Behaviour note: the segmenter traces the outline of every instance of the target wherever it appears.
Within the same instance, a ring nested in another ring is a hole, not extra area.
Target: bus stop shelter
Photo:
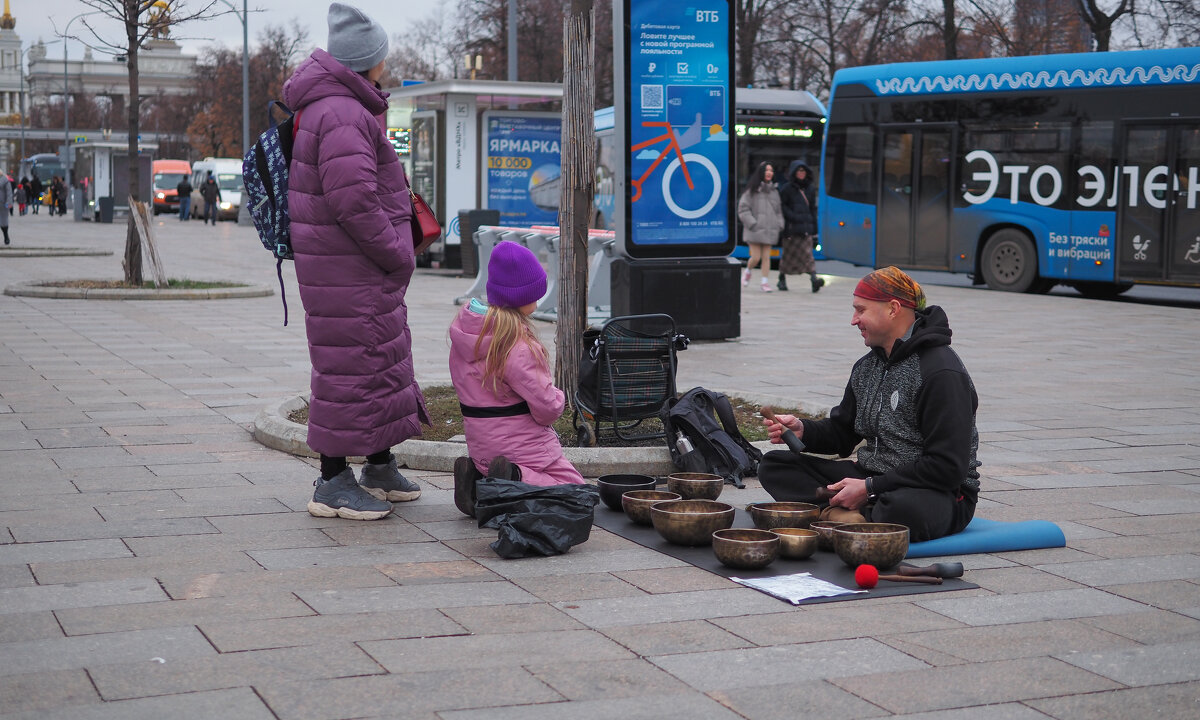
[[[411,184],[433,208],[445,228],[443,238],[431,248],[432,257],[444,266],[461,267],[463,236],[458,213],[483,208],[499,210],[503,224],[556,224],[557,216],[562,84],[489,80],[454,79],[411,84],[389,89],[388,134],[396,138],[400,129],[408,128],[409,153],[406,163]]]

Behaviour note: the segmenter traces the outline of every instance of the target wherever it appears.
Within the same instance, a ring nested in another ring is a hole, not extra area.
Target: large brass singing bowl
[[[881,570],[895,566],[907,555],[909,540],[909,530],[905,525],[882,523],[848,523],[833,528],[832,532],[835,552],[848,566],[853,567],[863,564],[870,564]]]
[[[800,502],[763,502],[747,504],[746,509],[757,528],[768,530],[783,527],[808,528],[811,523],[819,517],[821,508],[812,504]]]
[[[723,503],[709,500],[678,500],[654,503],[649,510],[654,529],[665,539],[674,544],[692,546],[711,545],[713,531],[730,528],[733,524],[735,513],[733,506]]]
[[[700,499],[715,500],[720,496],[725,482],[722,476],[706,473],[679,472],[667,476],[667,490],[677,493],[684,499]]]
[[[780,537],[780,557],[788,559],[805,559],[811,557],[817,549],[818,535],[816,531],[804,528],[775,528],[771,531]]]
[[[712,544],[715,555],[722,564],[735,569],[757,569],[767,566],[776,559],[780,552],[780,536],[765,530],[739,528],[733,529],[717,530],[712,533]]]
[[[659,502],[679,500],[682,498],[676,493],[653,490],[626,491],[621,497],[621,505],[627,517],[636,524],[647,526],[651,525],[650,509],[652,505]]]

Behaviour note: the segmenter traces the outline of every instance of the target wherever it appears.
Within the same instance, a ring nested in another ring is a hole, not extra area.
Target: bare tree
[[[810,71],[804,88],[820,97],[827,98],[833,75],[839,67],[844,67],[912,59],[904,39],[904,30],[911,25],[906,0],[813,0],[809,4],[792,6],[778,21],[789,32],[796,47],[797,56],[807,63]]]
[[[404,79],[415,79],[431,81],[453,76],[457,62],[462,60],[455,51],[459,46],[454,33],[456,18],[444,5],[438,5],[427,17],[414,20],[402,38],[394,36],[387,63],[388,75],[382,83],[386,86],[394,86]]]
[[[195,66],[190,104],[191,112],[188,133],[192,146],[200,156],[237,157],[245,155],[241,143],[241,112],[242,94],[241,53],[221,46],[214,46],[206,49]],[[289,27],[268,26],[258,35],[257,44],[249,58],[250,72],[250,134],[253,139],[267,128],[269,121],[266,111],[269,101],[282,99],[282,87],[301,60],[310,43],[307,31],[293,21]]]
[[[586,322],[587,306],[589,224],[595,188],[594,115],[595,100],[594,33],[595,14],[592,0],[572,0],[563,24],[563,47],[567,48],[563,61],[564,77],[562,191],[559,216],[560,234],[560,278],[556,335],[557,349],[555,375],[556,384],[573,404],[572,388],[577,387],[582,332]]]
[[[1110,48],[1114,24],[1121,18],[1135,12],[1135,5],[1134,0],[1120,0],[1111,12],[1105,12],[1100,6],[1100,0],[1078,0],[1080,12],[1086,22],[1091,29],[1096,45],[1096,51],[1107,52]]]
[[[102,52],[125,57],[128,74],[128,118],[129,194],[131,207],[123,265],[126,283],[136,286],[142,285],[142,241],[134,219],[140,205],[145,206],[138,201],[141,178],[138,163],[138,137],[140,133],[140,91],[138,57],[143,44],[150,38],[167,38],[172,27],[192,20],[216,17],[229,11],[213,11],[215,0],[199,0],[196,11],[189,8],[186,0],[79,0],[94,11],[78,17],[90,35],[86,40],[76,35],[68,34],[69,24],[58,36],[68,39],[74,39]],[[92,21],[91,16],[102,16],[118,22],[121,34],[100,27]]]
[[[734,4],[734,21],[736,67],[734,84],[738,87],[748,87],[755,84],[757,57],[759,53],[759,38],[767,25],[787,3],[787,0],[736,0]]]
[[[1175,36],[1180,46],[1193,46],[1200,45],[1200,4],[1193,0],[1160,0],[1160,4],[1168,20],[1167,24]]]

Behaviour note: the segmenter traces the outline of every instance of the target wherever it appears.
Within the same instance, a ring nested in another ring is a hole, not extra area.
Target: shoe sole
[[[390,508],[386,511],[358,511],[347,508],[334,508],[315,501],[309,501],[307,509],[311,516],[328,518],[337,517],[352,520],[376,520],[384,518],[392,512]]]
[[[421,496],[421,490],[408,492],[402,491],[386,491],[380,488],[361,486],[365,491],[377,499],[392,502],[407,502],[415,500]]]
[[[458,482],[458,476],[461,471],[466,472],[467,466],[460,467],[460,461],[465,458],[458,458],[455,463],[455,472],[454,501],[457,509],[465,515],[472,518],[476,517],[474,511],[470,488],[467,484]],[[470,470],[477,471],[473,463],[467,458]],[[477,480],[471,472],[471,477],[468,482]]]

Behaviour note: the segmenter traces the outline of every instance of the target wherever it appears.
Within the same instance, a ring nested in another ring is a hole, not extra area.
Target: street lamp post
[[[20,159],[24,160],[26,156],[25,149],[25,127],[26,123],[24,85],[25,61],[26,54],[37,45],[31,45],[21,50],[20,59],[18,64],[19,82],[20,89],[18,99],[19,103],[20,125]],[[44,47],[46,43],[39,41]]]
[[[242,111],[242,154],[249,152],[250,142],[249,105],[248,42],[248,0],[243,0],[242,7],[240,12],[230,0],[220,0],[220,2],[228,7],[241,22],[243,26]],[[243,200],[240,204],[237,221],[239,225],[253,224],[243,192]]]
[[[74,16],[67,22],[61,34],[61,38],[63,45],[63,75],[64,81],[63,90],[64,134],[64,147],[63,154],[64,174],[63,181],[68,190],[71,186],[70,177],[71,170],[70,157],[69,108],[68,63],[68,54],[67,40],[70,26],[76,20],[94,14],[99,11],[91,11]]]

